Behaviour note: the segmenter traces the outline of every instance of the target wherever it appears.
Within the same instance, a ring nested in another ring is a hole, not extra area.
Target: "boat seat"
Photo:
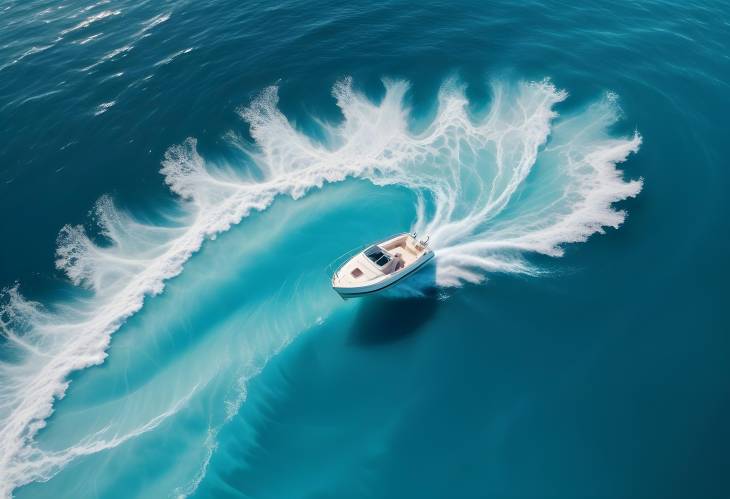
[[[392,257],[388,264],[381,270],[385,274],[390,274],[401,269],[405,267],[407,263],[403,257],[401,251],[397,251],[392,253]]]

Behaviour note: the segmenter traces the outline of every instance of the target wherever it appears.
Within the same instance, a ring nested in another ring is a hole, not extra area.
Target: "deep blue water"
[[[0,2],[0,288],[0,497],[468,498],[729,497],[727,449],[730,445],[730,352],[727,118],[730,114],[730,8],[726,2],[462,2],[371,2],[71,1]],[[343,301],[330,289],[326,266],[347,250],[407,229],[431,234],[435,263],[386,296]]]

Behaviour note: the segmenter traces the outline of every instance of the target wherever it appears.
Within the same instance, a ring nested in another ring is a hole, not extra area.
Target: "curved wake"
[[[266,209],[279,194],[299,198],[312,189],[351,177],[367,179],[376,185],[400,184],[413,190],[419,198],[413,229],[429,234],[438,259],[436,282],[440,287],[480,281],[490,272],[538,272],[523,257],[531,251],[559,257],[564,243],[584,241],[592,234],[621,224],[626,214],[611,207],[614,202],[639,194],[642,180],[624,181],[616,165],[640,148],[641,136],[613,138],[608,129],[620,118],[615,98],[610,95],[579,112],[558,119],[554,107],[568,96],[548,82],[509,84],[495,82],[488,114],[480,119],[470,116],[463,89],[449,81],[440,91],[436,116],[422,132],[413,133],[404,101],[409,85],[401,81],[386,81],[385,97],[377,104],[354,90],[350,78],[337,83],[332,91],[344,118],[337,124],[322,124],[323,141],[316,141],[293,126],[278,108],[277,87],[269,87],[239,114],[250,126],[253,145],[229,133],[230,142],[252,158],[249,170],[207,163],[197,151],[195,138],[168,149],[160,171],[172,191],[180,197],[176,213],[157,225],[143,222],[116,208],[109,197],[100,199],[95,208],[96,219],[107,244],[96,244],[81,226],[65,226],[59,233],[56,264],[74,284],[89,289],[87,297],[56,305],[52,310],[24,299],[15,287],[4,292],[0,323],[6,351],[0,369],[0,497],[9,497],[19,485],[50,478],[68,462],[40,449],[34,439],[53,410],[53,401],[64,396],[70,372],[103,362],[112,332],[143,306],[144,297],[162,292],[166,280],[180,273],[185,262],[208,239],[229,228],[253,212]],[[100,451],[127,440],[121,437],[113,442],[79,442],[84,452],[69,449],[63,457]]]

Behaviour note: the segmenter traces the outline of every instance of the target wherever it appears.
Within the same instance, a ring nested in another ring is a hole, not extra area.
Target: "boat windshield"
[[[382,255],[382,257],[375,262],[377,265],[381,266],[381,267],[385,265],[390,261],[390,257],[386,255]]]
[[[377,250],[367,254],[367,256],[371,261],[376,262],[382,257],[384,256],[383,252],[378,250]]]
[[[366,251],[366,256],[373,262],[377,265],[381,267],[387,264],[392,258],[380,248],[378,246],[374,246]]]

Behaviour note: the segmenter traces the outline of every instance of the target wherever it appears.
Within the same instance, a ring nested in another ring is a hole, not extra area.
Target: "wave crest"
[[[255,211],[266,209],[279,194],[299,198],[312,189],[350,177],[366,179],[378,186],[400,184],[413,190],[418,200],[412,229],[430,236],[437,256],[436,283],[442,287],[482,281],[489,272],[538,273],[523,257],[531,251],[559,257],[563,244],[587,240],[590,235],[621,224],[627,214],[612,207],[615,202],[639,194],[642,180],[625,181],[616,166],[639,148],[641,136],[614,138],[608,131],[620,116],[615,99],[609,96],[592,105],[559,118],[554,107],[568,97],[548,81],[513,84],[495,81],[488,113],[480,119],[470,115],[463,87],[451,80],[440,90],[436,115],[426,127],[415,133],[405,101],[409,86],[407,82],[386,80],[383,100],[374,102],[355,90],[349,77],[335,84],[332,93],[343,117],[336,122],[320,122],[324,140],[318,142],[294,126],[278,108],[278,88],[270,86],[238,113],[249,126],[253,144],[234,138],[233,146],[244,151],[259,175],[243,175],[237,165],[215,164],[203,158],[193,137],[167,150],[160,170],[172,192],[179,196],[179,217],[157,224],[140,221],[103,196],[93,211],[104,243],[95,242],[81,226],[67,225],[59,233],[56,264],[73,283],[91,290],[81,298],[58,305],[51,311],[22,298],[16,287],[5,291],[0,318],[0,332],[14,353],[0,361],[0,496],[7,498],[15,487],[36,480],[47,480],[77,454],[65,454],[61,464],[45,460],[34,438],[53,410],[54,399],[64,396],[70,372],[103,362],[111,334],[142,305],[146,296],[161,292],[165,281],[181,272],[183,264],[203,243]]]

